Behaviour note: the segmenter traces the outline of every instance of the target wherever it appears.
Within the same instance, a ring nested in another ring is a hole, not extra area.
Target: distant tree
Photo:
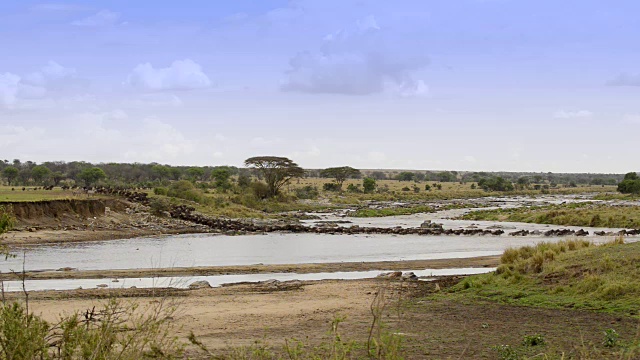
[[[404,171],[405,172],[401,172],[396,176],[396,180],[401,181],[414,181],[416,177],[416,174],[412,172],[408,172]]]
[[[265,156],[260,156],[258,157],[253,157],[245,160],[245,166],[256,169],[262,176],[265,181],[268,188],[268,194],[272,197],[278,195],[282,187],[288,183],[291,179],[304,176],[304,170],[291,160],[285,157]]]
[[[228,167],[223,166],[217,167],[212,170],[211,175],[214,180],[214,185],[218,190],[226,191],[230,189],[231,187],[230,179],[231,175],[231,171]]]
[[[518,178],[517,182],[519,185],[526,186],[530,184],[530,178],[525,176],[524,176]]]
[[[490,178],[484,178],[479,181],[478,184],[483,190],[488,191],[513,191],[514,187],[512,183],[508,181],[501,177],[492,177]]]
[[[171,177],[171,170],[168,166],[160,165],[155,165],[151,167],[151,172],[154,179],[162,181]]]
[[[187,170],[187,175],[192,182],[195,182],[202,179],[204,175],[204,169],[195,167],[192,167]]]
[[[58,186],[59,182],[65,179],[65,175],[60,171],[56,171],[51,174],[51,178],[53,182],[53,185]]]
[[[372,178],[368,177],[363,179],[363,189],[364,193],[371,193],[375,190],[376,186],[376,180]]]
[[[19,171],[16,167],[12,166],[7,166],[3,171],[3,176],[7,179],[8,185],[11,185],[13,182],[17,177],[19,173]]]
[[[631,194],[640,194],[640,178],[635,172],[631,172],[626,174],[622,182],[618,183],[618,191],[622,193]]]
[[[92,186],[100,180],[104,179],[107,177],[105,172],[101,169],[97,167],[88,168],[84,169],[78,174],[77,178],[85,183],[86,186]]]
[[[238,177],[236,181],[238,186],[243,189],[248,188],[251,184],[251,179],[250,175],[245,172],[247,171],[243,171],[238,174]]]
[[[388,175],[381,171],[374,171],[368,176],[377,180],[386,180]]]
[[[342,186],[345,180],[349,178],[355,177],[360,175],[360,171],[354,168],[347,166],[339,167],[328,168],[321,171],[320,174],[323,177],[329,178],[333,178],[339,189],[342,189]]]
[[[444,182],[453,182],[457,181],[457,176],[451,172],[447,171],[443,171],[445,172],[440,172],[436,174],[436,177],[437,181]]]
[[[51,170],[48,168],[44,166],[40,165],[34,167],[31,171],[32,172],[32,176],[36,184],[41,184],[45,181],[48,180],[51,175]]]

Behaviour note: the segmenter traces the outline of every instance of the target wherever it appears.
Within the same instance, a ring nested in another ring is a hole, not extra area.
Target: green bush
[[[270,197],[271,193],[269,187],[265,183],[257,181],[251,183],[251,188],[256,198],[261,199],[265,199],[269,197]]]
[[[171,209],[171,205],[169,201],[165,198],[151,198],[149,204],[151,211],[152,214],[158,216],[163,216],[165,212],[167,212]]]
[[[296,188],[295,190],[295,194],[297,198],[302,199],[315,199],[319,196],[319,192],[317,188],[313,186],[309,185],[308,185],[301,188]]]
[[[341,188],[339,184],[331,182],[332,183],[327,183],[323,184],[323,190],[326,191],[338,192],[341,191]]]
[[[145,308],[141,308],[136,305],[127,305],[112,298],[102,309],[88,311],[84,314],[77,313],[63,316],[57,324],[51,324],[29,311],[27,307],[17,302],[0,304],[0,359],[25,360],[40,359],[53,360],[94,359],[113,360],[117,359],[130,360],[147,358],[166,359],[178,358],[182,353],[182,347],[174,336],[170,335],[172,329],[171,320],[175,309],[162,301],[152,304]]]
[[[208,198],[190,182],[186,180],[183,180],[173,183],[168,190],[167,195],[173,197],[200,203],[204,204],[208,203]]]
[[[154,194],[157,195],[161,195],[166,196],[168,193],[168,189],[164,187],[157,187],[155,188],[154,189]]]

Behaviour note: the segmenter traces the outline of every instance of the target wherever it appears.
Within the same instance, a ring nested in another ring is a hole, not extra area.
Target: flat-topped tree
[[[256,169],[262,176],[268,187],[270,196],[277,196],[281,188],[294,178],[303,177],[305,173],[304,170],[291,160],[285,157],[265,156],[247,158],[244,163],[247,167]]]
[[[334,178],[335,182],[341,190],[343,184],[346,179],[357,176],[361,174],[359,170],[353,168],[348,166],[344,166],[342,167],[338,167],[328,168],[321,171],[320,176],[328,178]]]

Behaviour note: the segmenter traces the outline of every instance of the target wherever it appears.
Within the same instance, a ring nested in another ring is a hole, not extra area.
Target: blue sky
[[[282,155],[310,168],[347,165],[363,168],[388,168],[582,172],[625,172],[638,169],[637,135],[640,130],[640,28],[636,20],[640,5],[637,1],[548,1],[508,0],[414,1],[315,0],[283,1],[110,1],[5,1],[0,3],[0,148],[2,159],[114,161],[204,165],[241,165],[245,158],[256,155]]]

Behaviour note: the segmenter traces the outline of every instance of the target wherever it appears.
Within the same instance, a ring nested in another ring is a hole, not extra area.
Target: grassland
[[[640,243],[623,244],[621,239],[598,247],[583,240],[570,240],[557,243],[543,243],[518,249],[508,249],[502,256],[501,263],[496,272],[484,275],[468,277],[452,289],[451,293],[459,298],[489,300],[507,304],[559,308],[582,309],[621,314],[637,317],[640,313],[640,266]]]
[[[598,227],[631,228],[640,228],[640,207],[636,206],[613,206],[605,204],[582,203],[555,205],[536,207],[528,207],[509,209],[485,210],[472,212],[461,217],[466,220],[478,220],[501,221],[519,222],[573,226]]]
[[[71,190],[63,190],[60,188],[56,188],[53,190],[35,190],[35,187],[24,187],[24,192],[22,186],[18,187],[4,186],[0,186],[0,202],[5,201],[10,201],[14,202],[51,200],[55,200],[76,198]]]

